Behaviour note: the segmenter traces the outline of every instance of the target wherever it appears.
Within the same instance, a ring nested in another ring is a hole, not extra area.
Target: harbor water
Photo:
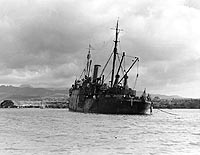
[[[125,155],[129,154],[138,155],[198,155],[200,151],[200,109],[163,109],[163,111],[156,109],[155,108],[152,115],[115,115],[89,114],[70,112],[66,109],[0,109],[0,155],[69,155],[67,154],[77,155],[81,154],[86,155],[98,155],[106,154],[113,155],[118,154]]]

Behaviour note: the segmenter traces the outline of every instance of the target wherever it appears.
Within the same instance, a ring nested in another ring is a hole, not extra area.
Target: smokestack
[[[98,76],[98,68],[102,65],[94,65],[93,79],[93,83],[94,81],[95,83]]]

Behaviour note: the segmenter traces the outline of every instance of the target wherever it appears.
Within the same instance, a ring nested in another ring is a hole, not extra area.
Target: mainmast
[[[118,21],[117,19],[117,24],[115,30],[116,31],[115,35],[114,46],[113,55],[114,53],[113,58],[112,72],[111,79],[111,88],[113,86],[115,70],[115,64],[117,52],[117,45],[119,41],[118,40],[118,35],[120,31],[120,29],[118,27]]]

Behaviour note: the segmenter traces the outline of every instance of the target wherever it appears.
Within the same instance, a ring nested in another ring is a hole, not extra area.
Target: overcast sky
[[[115,27],[116,21],[119,16],[120,26],[124,31],[120,33],[120,51],[126,51],[128,55],[140,56],[139,73],[139,77],[136,89],[141,90],[145,88],[151,93],[155,93],[173,95],[173,94],[185,97],[200,97],[200,1],[196,0],[94,0],[0,0],[0,84],[13,85],[29,84],[35,87],[70,87],[75,78],[79,76],[84,66],[87,49],[89,42],[93,47],[92,56],[97,63],[105,64],[106,58],[110,55],[114,33],[110,28]],[[129,78],[129,85],[133,87],[134,79],[134,72],[132,72]]]

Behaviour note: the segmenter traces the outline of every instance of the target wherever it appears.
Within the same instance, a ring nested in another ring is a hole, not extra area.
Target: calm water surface
[[[153,115],[142,116],[132,115],[111,115],[91,114],[87,114],[70,112],[65,109],[60,110],[52,109],[0,109],[0,155],[66,155],[70,154],[74,155],[78,154],[93,154],[97,155],[104,154],[108,154],[112,155],[119,154],[150,155],[189,155],[187,154],[196,155],[200,153],[200,110],[185,110],[181,109],[177,110],[172,110],[166,109],[166,111],[177,115],[171,115],[155,109]]]

